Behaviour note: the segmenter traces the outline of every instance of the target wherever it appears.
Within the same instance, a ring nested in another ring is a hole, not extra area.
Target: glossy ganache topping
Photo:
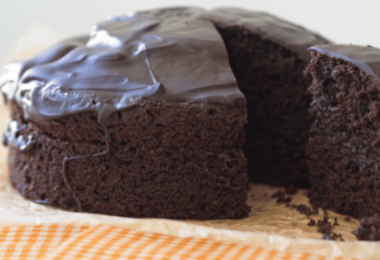
[[[97,111],[99,122],[104,122],[112,112],[142,103],[144,98],[159,101],[196,102],[218,103],[229,104],[234,106],[244,104],[244,97],[238,87],[228,61],[228,56],[223,41],[211,21],[204,18],[204,12],[195,8],[174,8],[134,14],[109,19],[95,26],[90,36],[71,39],[61,42],[35,57],[26,61],[12,63],[6,66],[0,78],[0,84],[5,100],[15,100],[23,109],[26,117],[41,122],[83,111]]]

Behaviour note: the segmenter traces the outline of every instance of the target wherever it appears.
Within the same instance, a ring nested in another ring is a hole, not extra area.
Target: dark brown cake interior
[[[312,50],[313,57],[307,71],[314,79],[310,88],[313,98],[313,102],[310,109],[311,114],[317,117],[311,128],[311,137],[309,143],[308,153],[311,159],[309,164],[310,168],[312,190],[310,199],[313,204],[358,218],[372,216],[380,211],[380,201],[379,150],[380,144],[378,130],[380,126],[380,96],[379,92],[380,86],[377,80],[349,61],[324,55]],[[352,49],[352,53],[364,51],[365,47]]]
[[[247,99],[248,121],[246,128],[246,142],[244,148],[249,164],[248,173],[251,181],[279,185],[287,185],[291,184],[300,187],[309,187],[309,179],[304,147],[305,142],[308,137],[308,130],[311,123],[307,111],[311,100],[307,90],[310,80],[302,76],[306,63],[291,51],[243,27],[235,26],[226,26],[216,21],[216,26],[224,40],[229,54],[230,63],[238,82],[239,87]]]

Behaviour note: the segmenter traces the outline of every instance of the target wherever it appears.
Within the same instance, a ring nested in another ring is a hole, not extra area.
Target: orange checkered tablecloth
[[[0,259],[13,260],[26,259],[30,260],[35,259],[63,260],[92,259],[110,260],[117,259],[137,259],[141,260],[166,259],[178,260],[185,259],[216,259],[220,260],[229,259],[238,260],[242,259],[271,260],[291,260],[295,259],[300,260],[346,260],[355,258],[331,257],[316,256],[306,253],[281,252],[273,250],[266,250],[259,247],[220,242],[201,238],[183,238],[159,234],[133,231],[129,229],[105,225],[87,226],[54,224],[52,225],[16,226],[0,228]]]

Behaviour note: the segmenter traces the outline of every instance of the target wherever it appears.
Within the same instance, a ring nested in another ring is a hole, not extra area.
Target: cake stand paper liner
[[[317,232],[317,227],[308,227],[309,218],[292,208],[287,207],[283,204],[279,204],[271,196],[280,189],[264,185],[252,184],[248,196],[248,202],[252,209],[249,217],[241,220],[182,221],[178,221],[162,219],[138,219],[108,216],[104,215],[69,212],[34,203],[23,198],[9,185],[6,161],[7,157],[7,149],[1,145],[0,150],[0,226],[48,224],[54,223],[90,225],[103,224],[116,225],[139,231],[147,231],[182,237],[199,237],[242,244],[260,246],[266,249],[283,250],[290,250],[294,252],[306,252],[316,255],[339,256],[367,258],[376,258],[380,256],[380,243],[374,242],[358,242],[352,232],[358,225],[360,221],[353,219],[349,221],[344,220],[345,216],[329,212],[330,221],[336,217],[340,226],[334,227],[334,232],[342,235],[346,242],[328,241],[322,240],[322,234]],[[21,59],[27,58],[62,38],[60,34],[46,26],[38,23],[32,25],[29,31],[24,35],[6,61]],[[298,190],[297,194],[292,196],[292,203],[298,204],[302,203],[309,205],[305,190]],[[0,129],[5,129],[8,118],[8,112],[6,106],[0,105]],[[324,213],[320,210],[319,216],[312,216],[314,220],[322,219]]]

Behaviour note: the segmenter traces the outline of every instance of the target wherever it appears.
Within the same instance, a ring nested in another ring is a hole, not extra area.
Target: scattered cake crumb
[[[318,208],[313,207],[313,208],[310,207],[306,205],[301,203],[302,204],[295,205],[297,204],[292,204],[288,203],[287,206],[295,209],[302,214],[307,215],[305,216],[318,215]]]
[[[292,199],[291,197],[286,197],[286,193],[283,191],[280,190],[276,192],[272,195],[272,198],[277,198],[276,202],[279,203],[289,203],[293,200]]]
[[[310,207],[304,204],[298,204],[300,205],[292,204],[288,203],[287,206],[295,209],[302,214],[306,215],[308,217],[309,221],[307,225],[311,227],[317,226],[317,231],[322,234],[323,234],[323,239],[328,240],[335,240],[344,241],[344,240],[341,234],[334,233],[333,230],[335,226],[339,226],[338,219],[335,217],[333,222],[331,223],[329,220],[329,216],[328,212],[324,210],[324,215],[322,220],[315,221],[313,218],[309,218],[309,216],[314,215],[318,215],[319,210],[318,207],[314,206]]]
[[[326,235],[328,234],[323,235],[323,239],[326,240],[335,240],[344,241],[341,234],[332,233],[331,235]]]
[[[352,219],[351,218],[347,216],[348,217],[346,217],[343,219],[348,222]]]
[[[277,198],[277,203],[282,203],[287,205],[285,206],[295,209],[302,214],[308,217],[309,221],[307,224],[308,226],[312,227],[316,226],[319,233],[323,234],[323,240],[331,240],[344,241],[342,235],[337,233],[333,232],[334,227],[339,226],[339,223],[337,217],[334,217],[332,222],[329,221],[330,217],[328,211],[322,208],[323,212],[323,218],[317,221],[309,216],[318,215],[319,211],[319,207],[314,205],[310,207],[302,203],[297,205],[291,202],[293,198],[285,195],[297,194],[297,189],[290,186],[285,188],[285,191],[281,190],[275,192],[272,196],[272,198]],[[345,220],[350,221],[350,217],[346,217]],[[378,232],[379,238],[380,240],[380,232]],[[380,225],[380,217],[379,219],[379,227]]]
[[[315,220],[311,218],[307,225],[312,227],[316,225],[316,221]]]
[[[357,238],[358,240],[375,241],[380,241],[380,234],[379,230],[380,226],[380,218],[378,215],[374,215],[376,216],[361,219],[360,224],[358,228],[352,232]]]
[[[318,232],[323,234],[323,239],[328,240],[335,240],[344,241],[344,240],[341,234],[334,233],[333,230],[335,226],[339,225],[337,219],[338,218],[334,218],[334,222],[333,223],[329,222],[329,217],[327,211],[324,211],[324,215],[322,220],[318,220],[317,224],[316,222],[317,230]]]
[[[318,220],[316,226],[317,224],[318,230],[318,232],[324,234],[330,234],[332,231],[333,226],[332,225],[328,220],[329,220],[329,217],[325,215],[322,220]]]
[[[299,212],[307,216],[309,216],[313,214],[313,213],[310,207],[309,207],[304,204],[300,204],[296,206],[295,205],[295,209]]]

